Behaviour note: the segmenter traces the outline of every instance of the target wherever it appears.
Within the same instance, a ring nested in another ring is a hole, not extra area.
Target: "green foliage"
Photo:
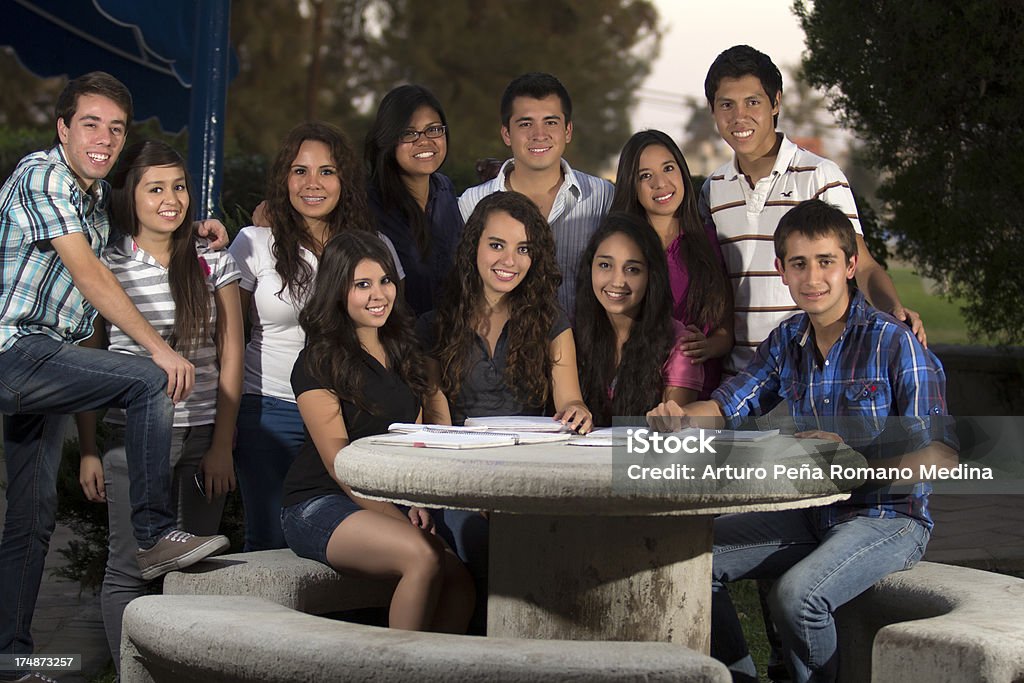
[[[443,5],[402,0],[387,1],[378,51],[381,76],[373,91],[378,95],[403,82],[422,83],[435,93],[445,108],[452,131],[450,154],[466,159],[510,156],[500,139],[499,96],[513,77],[531,70],[554,73],[566,86],[573,100],[574,139],[565,154],[572,164],[593,173],[618,150],[631,131],[628,117],[635,91],[649,71],[649,63],[658,53],[661,38],[656,7],[647,0],[522,0],[517,2],[454,0]]]
[[[897,240],[897,255],[913,262],[922,274],[946,284],[950,295],[962,299],[970,331],[1006,343],[1024,342],[1024,271],[1018,261],[1024,250],[1024,235],[1014,215],[1024,180],[1024,121],[1019,113],[1024,94],[1024,5],[1010,0],[965,0],[955,3],[921,0],[893,3],[852,0],[818,0],[811,6],[800,0],[794,5],[807,36],[806,74],[812,84],[829,88],[837,112],[867,143],[867,156],[884,178],[877,194],[893,217],[886,228]]]
[[[108,529],[107,508],[106,504],[90,502],[86,499],[79,483],[79,465],[80,455],[77,438],[65,442],[57,480],[58,505],[57,522],[68,526],[75,534],[66,548],[57,549],[67,563],[54,572],[62,578],[80,582],[82,589],[97,592],[102,584],[107,558],[107,545]],[[98,426],[97,442],[101,449],[105,431],[101,422]]]
[[[499,98],[509,80],[526,71],[549,71],[562,79],[573,97],[576,138],[566,154],[573,164],[594,172],[617,151],[630,132],[628,114],[638,88],[659,48],[658,14],[651,0],[452,0],[441,5],[405,0],[312,0],[304,4],[288,0],[268,0],[258,3],[233,1],[231,39],[238,52],[240,71],[229,90],[226,149],[272,155],[288,128],[311,117],[340,124],[359,151],[377,103],[388,90],[402,83],[420,83],[432,89],[445,108],[451,127],[451,156],[444,170],[462,187],[477,182],[472,169],[477,158],[509,156],[499,136]]]
[[[29,153],[48,148],[52,142],[53,134],[52,130],[20,128],[8,128],[0,125],[0,179],[6,179],[12,172],[20,160]]]
[[[225,223],[232,238],[240,228],[251,224],[251,214],[255,207],[265,196],[266,176],[269,164],[268,158],[260,154],[235,153],[225,155],[223,163],[223,188],[221,200]]]

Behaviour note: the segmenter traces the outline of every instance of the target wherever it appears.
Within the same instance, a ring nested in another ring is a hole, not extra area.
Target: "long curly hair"
[[[374,121],[366,136],[364,148],[364,159],[369,172],[370,183],[377,189],[385,207],[398,207],[411,228],[421,255],[426,256],[430,251],[430,233],[426,215],[410,193],[402,180],[402,171],[396,157],[396,149],[399,143],[399,136],[408,128],[413,115],[422,105],[436,110],[442,125],[447,126],[447,121],[444,111],[436,97],[422,85],[402,85],[388,92],[381,101]],[[447,127],[444,141],[449,142]]]
[[[330,239],[324,249],[311,295],[299,315],[299,322],[306,335],[306,369],[309,374],[329,387],[340,400],[348,400],[367,412],[378,415],[384,408],[367,402],[364,396],[362,365],[364,358],[354,323],[347,312],[348,296],[353,284],[356,266],[365,258],[379,263],[388,277],[396,284],[396,298],[388,317],[378,334],[387,356],[388,367],[398,374],[422,404],[433,391],[426,374],[425,357],[416,341],[412,311],[406,306],[398,287],[397,270],[390,252],[376,235],[363,231],[346,231]]]
[[[507,326],[508,353],[503,378],[506,386],[523,404],[534,405],[544,403],[549,398],[553,363],[548,336],[558,312],[556,293],[562,279],[555,258],[555,246],[550,227],[533,202],[524,195],[514,192],[496,192],[481,200],[468,220],[460,240],[436,320],[438,341],[435,353],[441,368],[441,386],[449,400],[456,400],[468,371],[477,337],[487,313],[482,277],[477,267],[477,250],[489,217],[496,212],[504,212],[524,225],[530,248],[531,265],[525,277],[507,296],[509,315]]]
[[[373,231],[370,221],[362,166],[343,132],[333,125],[322,122],[307,122],[294,127],[285,137],[268,173],[266,196],[266,209],[274,240],[272,251],[275,261],[275,269],[282,280],[282,288],[277,295],[288,289],[293,302],[303,302],[311,287],[314,269],[301,257],[300,246],[315,252],[319,248],[308,231],[303,218],[292,205],[289,197],[288,180],[292,165],[303,142],[310,140],[322,142],[328,147],[336,167],[341,189],[338,204],[326,218],[328,239],[347,230]]]
[[[148,140],[133,144],[122,154],[116,170],[110,178],[112,189],[110,207],[111,224],[126,235],[138,236],[139,230],[136,209],[135,192],[144,174],[152,167],[173,167],[180,170],[184,178],[189,202],[181,217],[181,223],[171,236],[171,252],[168,268],[168,282],[175,309],[174,322],[168,344],[186,358],[212,337],[212,296],[207,285],[206,277],[196,252],[197,233],[194,218],[195,195],[192,182],[183,158],[172,148],[163,142]]]
[[[584,402],[592,409],[596,425],[610,426],[612,416],[641,416],[661,401],[664,389],[663,368],[675,342],[672,314],[672,298],[666,261],[659,236],[645,219],[629,213],[613,212],[608,215],[591,238],[581,258],[577,281],[576,302],[576,324],[577,346],[588,351],[578,356],[578,367]],[[647,265],[648,284],[640,309],[621,352],[621,358],[616,366],[616,335],[606,311],[595,294],[591,275],[594,258],[601,244],[615,233],[621,233],[638,247]],[[608,391],[614,382],[614,398],[609,400]]]
[[[722,324],[726,314],[726,290],[728,284],[720,263],[716,257],[698,212],[696,193],[684,155],[671,137],[659,130],[646,130],[635,133],[623,146],[618,163],[614,196],[610,210],[632,214],[647,220],[647,212],[639,202],[638,175],[641,153],[651,145],[663,145],[674,158],[682,176],[684,196],[676,215],[684,238],[680,243],[679,256],[680,266],[689,273],[689,287],[686,299],[686,309],[691,321],[699,327],[712,328]]]

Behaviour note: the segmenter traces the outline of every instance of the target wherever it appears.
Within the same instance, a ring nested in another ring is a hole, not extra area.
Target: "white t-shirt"
[[[274,242],[270,227],[250,226],[241,230],[228,248],[241,273],[240,288],[252,293],[250,308],[246,311],[251,328],[251,338],[245,349],[243,393],[274,397],[294,402],[290,379],[294,363],[305,342],[305,335],[298,322],[298,316],[304,302],[293,302],[287,287],[282,291],[281,279],[275,268],[276,262],[272,250]],[[404,272],[393,245],[387,237],[378,233],[393,256],[400,279],[404,277]],[[300,247],[301,256],[316,272],[318,261],[315,255],[307,249]]]

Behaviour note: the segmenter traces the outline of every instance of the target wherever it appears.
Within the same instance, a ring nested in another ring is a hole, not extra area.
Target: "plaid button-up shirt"
[[[858,290],[852,294],[845,330],[820,363],[808,315],[801,313],[786,320],[761,344],[749,365],[715,391],[712,398],[719,403],[730,427],[736,427],[745,417],[765,414],[785,399],[798,431],[819,430],[837,433],[872,464],[872,460],[902,455],[940,441],[958,450],[958,444],[945,401],[945,376],[938,358],[922,347],[908,326],[870,306]],[[900,515],[910,516],[932,527],[926,500],[932,486],[924,482],[913,485],[909,492],[895,492],[891,487],[871,482],[854,491],[849,500],[822,509],[823,523],[828,527],[857,515],[890,518]]]
[[[50,243],[51,239],[74,233],[83,233],[98,257],[106,244],[110,227],[105,205],[109,186],[102,180],[96,180],[90,192],[81,190],[58,145],[47,151],[36,152],[23,158],[0,190],[0,351],[6,351],[19,337],[41,333],[64,342],[76,343],[91,335],[95,310],[74,285],[71,275]]]

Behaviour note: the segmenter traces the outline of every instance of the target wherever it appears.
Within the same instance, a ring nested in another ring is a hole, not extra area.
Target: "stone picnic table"
[[[549,639],[677,642],[706,655],[710,645],[712,521],[716,515],[735,512],[764,511],[822,506],[845,499],[859,481],[827,477],[832,464],[855,467],[865,464],[861,454],[834,442],[775,436],[756,443],[727,445],[714,454],[681,455],[660,461],[626,452],[625,445],[581,447],[564,443],[477,448],[463,450],[386,446],[358,440],[340,451],[335,461],[336,475],[359,494],[376,499],[431,508],[487,510],[490,518],[488,636]],[[677,472],[678,479],[635,479],[645,467]],[[783,476],[774,476],[779,463],[787,468]]]

